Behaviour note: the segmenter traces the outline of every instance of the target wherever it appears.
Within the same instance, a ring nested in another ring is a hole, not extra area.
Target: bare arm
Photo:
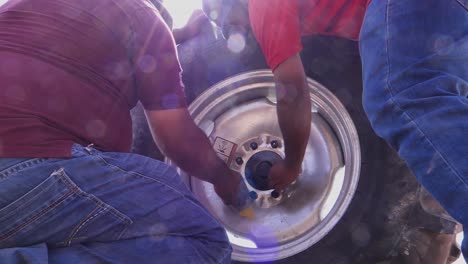
[[[279,123],[285,144],[285,158],[283,162],[274,166],[270,174],[270,184],[276,189],[284,189],[289,184],[296,179],[300,172],[302,163],[310,133],[311,115],[311,102],[305,74],[301,60],[298,54],[289,58],[279,65],[273,72],[276,86],[277,102],[277,113]]]
[[[202,180],[212,183],[215,187],[216,191],[226,204],[232,204],[236,198],[237,192],[237,188],[241,179],[237,174],[233,173],[214,151],[209,140],[203,132],[195,124],[186,108],[177,108],[179,109],[149,111],[145,111],[154,140],[163,153],[174,162],[182,169],[192,175]]]

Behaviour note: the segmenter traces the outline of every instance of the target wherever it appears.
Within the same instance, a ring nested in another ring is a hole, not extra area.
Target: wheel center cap
[[[248,161],[245,168],[245,176],[249,184],[254,188],[258,190],[265,191],[270,189],[268,185],[268,179],[269,181],[268,175],[270,170],[274,164],[282,159],[277,153],[270,151],[260,151],[252,156]]]

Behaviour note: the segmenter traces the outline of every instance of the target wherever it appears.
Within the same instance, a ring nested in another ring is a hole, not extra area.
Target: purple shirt
[[[129,111],[140,101],[147,110],[158,110],[185,107],[186,103],[180,76],[181,71],[172,35],[155,7],[147,0],[10,0],[0,8],[0,157],[69,157],[72,143],[85,145],[93,143],[97,148],[107,151],[129,152],[132,139],[132,129]]]

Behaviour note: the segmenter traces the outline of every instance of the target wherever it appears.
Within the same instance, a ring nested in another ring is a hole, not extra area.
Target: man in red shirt
[[[10,0],[0,8],[0,263],[14,263],[20,258],[29,258],[32,262],[71,263],[189,263],[226,263],[230,261],[231,248],[224,230],[191,194],[174,169],[161,162],[129,153],[132,139],[130,111],[138,101],[142,103],[155,140],[162,151],[182,169],[203,180],[210,182],[227,205],[237,202],[240,176],[231,172],[224,162],[218,158],[205,134],[195,125],[186,108],[184,89],[180,76],[181,72],[172,35],[155,6],[147,0]],[[20,256],[20,247],[31,249],[30,253]]]
[[[311,115],[310,110],[311,104],[303,65],[299,55],[302,48],[301,36],[320,34],[333,35],[357,40],[365,11],[367,0],[349,0],[345,6],[343,1],[311,1],[253,0],[249,1],[245,0],[203,0],[204,8],[209,18],[221,27],[225,36],[237,33],[247,36],[249,30],[253,32],[261,47],[267,62],[273,72],[275,78],[278,101],[278,119],[285,143],[285,159],[273,167],[270,173],[271,186],[276,189],[281,190],[296,179],[299,174],[309,135]]]
[[[281,0],[204,0],[204,8],[207,16],[223,29],[223,34],[227,37],[235,33],[247,36],[249,31],[253,32],[274,75],[278,100],[278,117],[286,148],[285,160],[273,167],[270,173],[271,188],[282,189],[297,178],[309,132],[310,114],[310,103],[306,89],[304,67],[299,55],[302,49],[301,37],[318,34],[335,36],[360,41],[360,52],[362,57],[364,89],[363,100],[364,108],[375,131],[397,150],[419,180],[457,221],[468,227],[468,147],[464,144],[468,130],[468,16],[466,0],[429,0],[424,2],[413,0]],[[468,239],[465,239],[461,249],[467,257],[468,253]]]

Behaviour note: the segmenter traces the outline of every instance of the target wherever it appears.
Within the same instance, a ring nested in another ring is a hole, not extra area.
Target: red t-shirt
[[[342,37],[357,40],[364,17],[365,11],[369,0],[249,0],[249,13],[252,29],[263,51],[269,66],[274,69],[281,63],[288,58],[298,53],[302,50],[301,37],[315,34],[330,35]]]
[[[0,8],[0,157],[69,157],[73,142],[85,145],[93,143],[97,148],[107,151],[129,152],[132,140],[132,126],[129,111],[140,100],[146,109],[151,110],[178,108],[186,105],[178,60],[172,35],[156,9],[146,0],[11,0]]]

